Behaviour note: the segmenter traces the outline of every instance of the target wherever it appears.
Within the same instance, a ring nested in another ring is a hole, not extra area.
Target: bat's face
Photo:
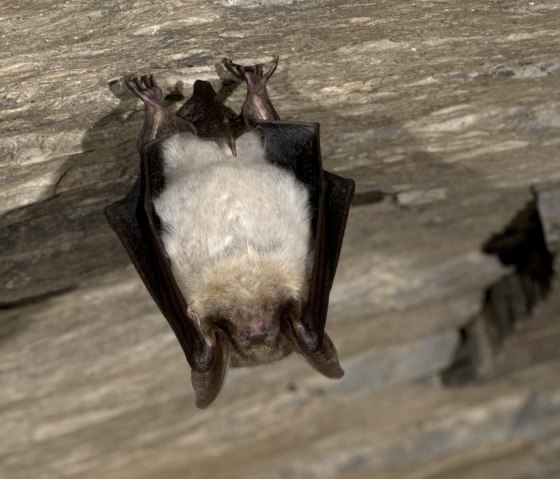
[[[294,301],[279,301],[269,300],[247,305],[228,311],[228,315],[222,315],[211,321],[215,326],[225,331],[231,341],[232,347],[232,366],[248,366],[266,363],[283,358],[291,352],[288,343],[281,333],[281,324],[285,321],[291,321],[297,307]]]

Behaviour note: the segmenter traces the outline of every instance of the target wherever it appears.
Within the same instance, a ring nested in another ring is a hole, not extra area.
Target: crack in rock
[[[545,214],[554,209],[549,208],[545,211],[540,207],[543,203],[537,191],[536,198],[519,211],[502,232],[494,235],[486,241],[482,248],[485,253],[497,256],[504,265],[512,267],[513,271],[488,287],[483,294],[483,305],[479,313],[463,327],[459,329],[460,344],[453,360],[448,368],[442,372],[443,383],[450,386],[464,384],[483,376],[491,371],[494,358],[506,337],[512,333],[517,323],[530,317],[537,305],[545,299],[550,291],[554,273],[554,256],[545,237],[545,226],[554,221]],[[544,211],[546,221],[542,221]]]

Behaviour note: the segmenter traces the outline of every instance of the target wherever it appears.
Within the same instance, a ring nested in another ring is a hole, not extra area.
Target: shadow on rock
[[[0,217],[0,242],[2,246],[0,276],[3,280],[0,290],[0,308],[11,308],[73,288],[83,281],[129,265],[129,260],[113,231],[109,227],[104,216],[104,207],[127,194],[138,173],[138,157],[136,142],[144,117],[143,109],[132,94],[125,89],[120,80],[108,82],[108,87],[121,103],[108,115],[100,119],[87,132],[82,142],[82,153],[69,156],[59,170],[59,181],[48,199],[11,211]],[[179,81],[174,89],[165,98],[171,110],[190,93],[190,85],[186,88],[187,94],[183,93],[183,84]],[[224,101],[240,83],[222,74],[222,87],[218,94]]]

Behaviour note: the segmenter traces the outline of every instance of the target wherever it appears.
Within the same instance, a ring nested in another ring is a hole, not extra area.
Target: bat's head
[[[276,295],[254,297],[250,299],[246,298],[232,297],[228,307],[223,308],[223,295],[220,307],[204,321],[210,329],[219,330],[231,346],[231,367],[253,366],[279,360],[294,351],[320,373],[331,378],[340,378],[343,372],[338,362],[336,349],[327,334],[320,338],[306,329],[303,323],[304,306],[303,299],[290,296],[285,289],[282,294],[276,290]]]
[[[231,344],[231,365],[235,367],[249,366],[267,363],[283,358],[292,351],[283,333],[282,325],[299,315],[306,291],[305,265],[298,266],[299,270],[289,269],[283,263],[254,255],[232,256],[222,260],[214,269],[204,272],[187,293],[188,304],[197,314],[203,324],[209,331],[217,329],[224,333]]]
[[[192,381],[198,396],[206,397],[208,390],[216,394],[229,366],[238,367],[258,365],[278,360],[295,351],[315,369],[327,377],[336,378],[343,376],[343,372],[339,365],[335,348],[327,335],[320,337],[305,327],[303,319],[307,294],[305,274],[298,275],[287,273],[280,267],[271,267],[262,261],[247,268],[248,261],[243,262],[243,267],[222,268],[210,276],[210,280],[197,282],[190,291],[189,306],[200,320],[202,327],[206,332],[208,342],[215,345],[214,355],[217,360],[217,369],[206,376],[198,376]]]
[[[291,352],[291,348],[282,333],[282,323],[290,320],[298,308],[298,302],[294,299],[279,297],[264,297],[243,303],[239,303],[212,320],[216,326],[226,332],[232,344],[232,367],[248,366],[267,363],[283,358]]]
[[[267,363],[281,359],[290,353],[292,349],[283,334],[282,324],[290,321],[300,310],[300,301],[275,287],[263,294],[262,290],[257,294],[240,294],[240,288],[233,289],[231,294],[223,290],[216,301],[207,301],[202,308],[205,313],[200,317],[208,330],[216,329],[221,331],[231,344],[231,365],[235,367],[250,366]]]

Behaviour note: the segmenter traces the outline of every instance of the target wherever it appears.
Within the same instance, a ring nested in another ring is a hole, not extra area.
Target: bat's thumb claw
[[[223,335],[218,333],[216,336],[216,347],[214,351],[214,359],[211,367],[209,371],[201,373],[193,369],[191,372],[191,380],[196,396],[196,406],[202,409],[208,407],[216,398],[223,386],[230,365],[231,351],[231,346],[229,342]]]
[[[311,366],[326,377],[333,379],[339,379],[344,375],[344,371],[340,365],[338,360],[336,348],[328,336],[325,334],[321,347],[316,351],[310,354],[310,358],[304,357]]]
[[[327,334],[324,335],[321,345],[317,348],[313,349],[308,345],[314,341],[306,341],[305,334],[302,333],[302,328],[295,328],[300,330],[300,335],[296,334],[292,326],[287,324],[283,328],[284,335],[295,352],[299,355],[312,367],[317,371],[327,377],[333,379],[339,379],[345,374],[339,363],[336,348]]]

